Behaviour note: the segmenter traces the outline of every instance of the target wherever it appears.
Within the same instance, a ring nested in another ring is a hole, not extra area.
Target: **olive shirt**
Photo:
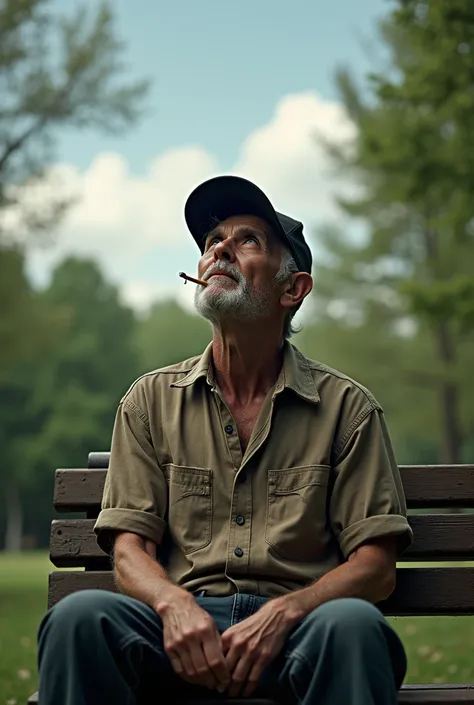
[[[405,497],[382,409],[370,392],[343,374],[307,358],[290,343],[285,343],[283,367],[261,410],[246,451],[242,454],[237,428],[213,378],[212,343],[201,356],[143,375],[133,384],[120,402],[115,422],[102,508],[94,528],[100,547],[112,554],[114,531],[134,532],[161,545],[159,555],[171,580],[192,592],[204,590],[215,596],[239,592],[273,597],[303,587],[342,563],[361,544],[380,536],[397,535],[400,554],[410,545],[413,535],[407,520]]]

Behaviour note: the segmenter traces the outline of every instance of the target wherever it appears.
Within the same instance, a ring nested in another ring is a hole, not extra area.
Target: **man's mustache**
[[[219,261],[219,262],[212,264],[206,271],[203,276],[203,280],[208,280],[214,273],[218,272],[222,272],[228,275],[233,278],[239,283],[245,282],[246,280],[243,274],[233,265],[224,261]]]

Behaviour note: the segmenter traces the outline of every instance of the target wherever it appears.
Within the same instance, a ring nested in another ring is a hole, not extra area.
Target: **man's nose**
[[[234,249],[232,245],[229,240],[225,239],[216,244],[214,248],[214,255],[216,260],[223,260],[231,263],[235,261],[235,256]]]

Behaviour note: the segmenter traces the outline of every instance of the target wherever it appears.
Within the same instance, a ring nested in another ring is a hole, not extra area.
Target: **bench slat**
[[[474,703],[474,685],[468,684],[448,684],[444,685],[403,685],[398,698],[400,705],[459,705],[467,703]]]
[[[398,698],[400,705],[461,705],[467,703],[474,703],[474,686],[466,684],[452,684],[447,685],[406,685],[402,686]],[[279,705],[270,700],[253,700],[247,699],[244,701],[238,700],[229,700],[229,705]],[[218,705],[222,705],[222,700],[217,701],[213,700],[201,700],[197,701],[187,701],[184,705]],[[28,699],[28,705],[38,705],[38,693],[36,693]]]
[[[414,543],[403,556],[403,561],[416,560],[465,560],[474,559],[474,515],[465,514],[425,515],[409,516],[409,522],[413,529],[415,537]],[[108,558],[98,545],[93,530],[95,519],[61,519],[52,521],[50,540],[50,559],[56,567],[70,567],[83,566],[94,567],[94,563]]]
[[[394,616],[433,615],[474,615],[474,568],[399,568],[397,572],[397,587],[390,599],[379,605],[385,614]],[[115,591],[112,571],[55,571],[50,573],[48,603],[51,606],[67,595],[82,589],[97,588]]]
[[[98,452],[90,452],[88,456],[88,468],[103,469],[108,468],[110,456],[110,452],[102,451]]]
[[[440,466],[399,466],[409,509],[463,507],[474,508],[474,465]],[[54,505],[57,510],[65,512],[95,510],[99,509],[107,469],[90,468],[92,469],[58,469],[55,476]]]
[[[409,509],[459,507],[474,508],[474,465],[451,465],[399,466],[402,481]]]

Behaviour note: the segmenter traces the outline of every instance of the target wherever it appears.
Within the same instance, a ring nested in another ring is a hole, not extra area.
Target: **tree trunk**
[[[447,464],[456,464],[460,462],[460,450],[462,439],[461,427],[459,417],[459,397],[457,384],[449,379],[449,373],[447,378],[440,383],[440,411],[441,433],[441,462]],[[435,326],[435,337],[438,353],[438,357],[446,372],[452,372],[456,361],[455,341],[448,321],[439,321]],[[430,220],[427,216],[424,234],[427,260],[433,268],[439,261],[438,233],[429,226]]]
[[[442,381],[440,389],[442,440],[441,462],[447,464],[456,464],[460,462],[460,450],[462,435],[459,417],[459,397],[457,384],[448,379]],[[455,353],[453,339],[447,323],[439,323],[436,334],[439,358],[447,372],[452,371],[455,361]]]
[[[6,521],[5,551],[16,552],[20,551],[22,546],[23,518],[23,513],[19,489],[15,481],[8,483],[5,495]]]

